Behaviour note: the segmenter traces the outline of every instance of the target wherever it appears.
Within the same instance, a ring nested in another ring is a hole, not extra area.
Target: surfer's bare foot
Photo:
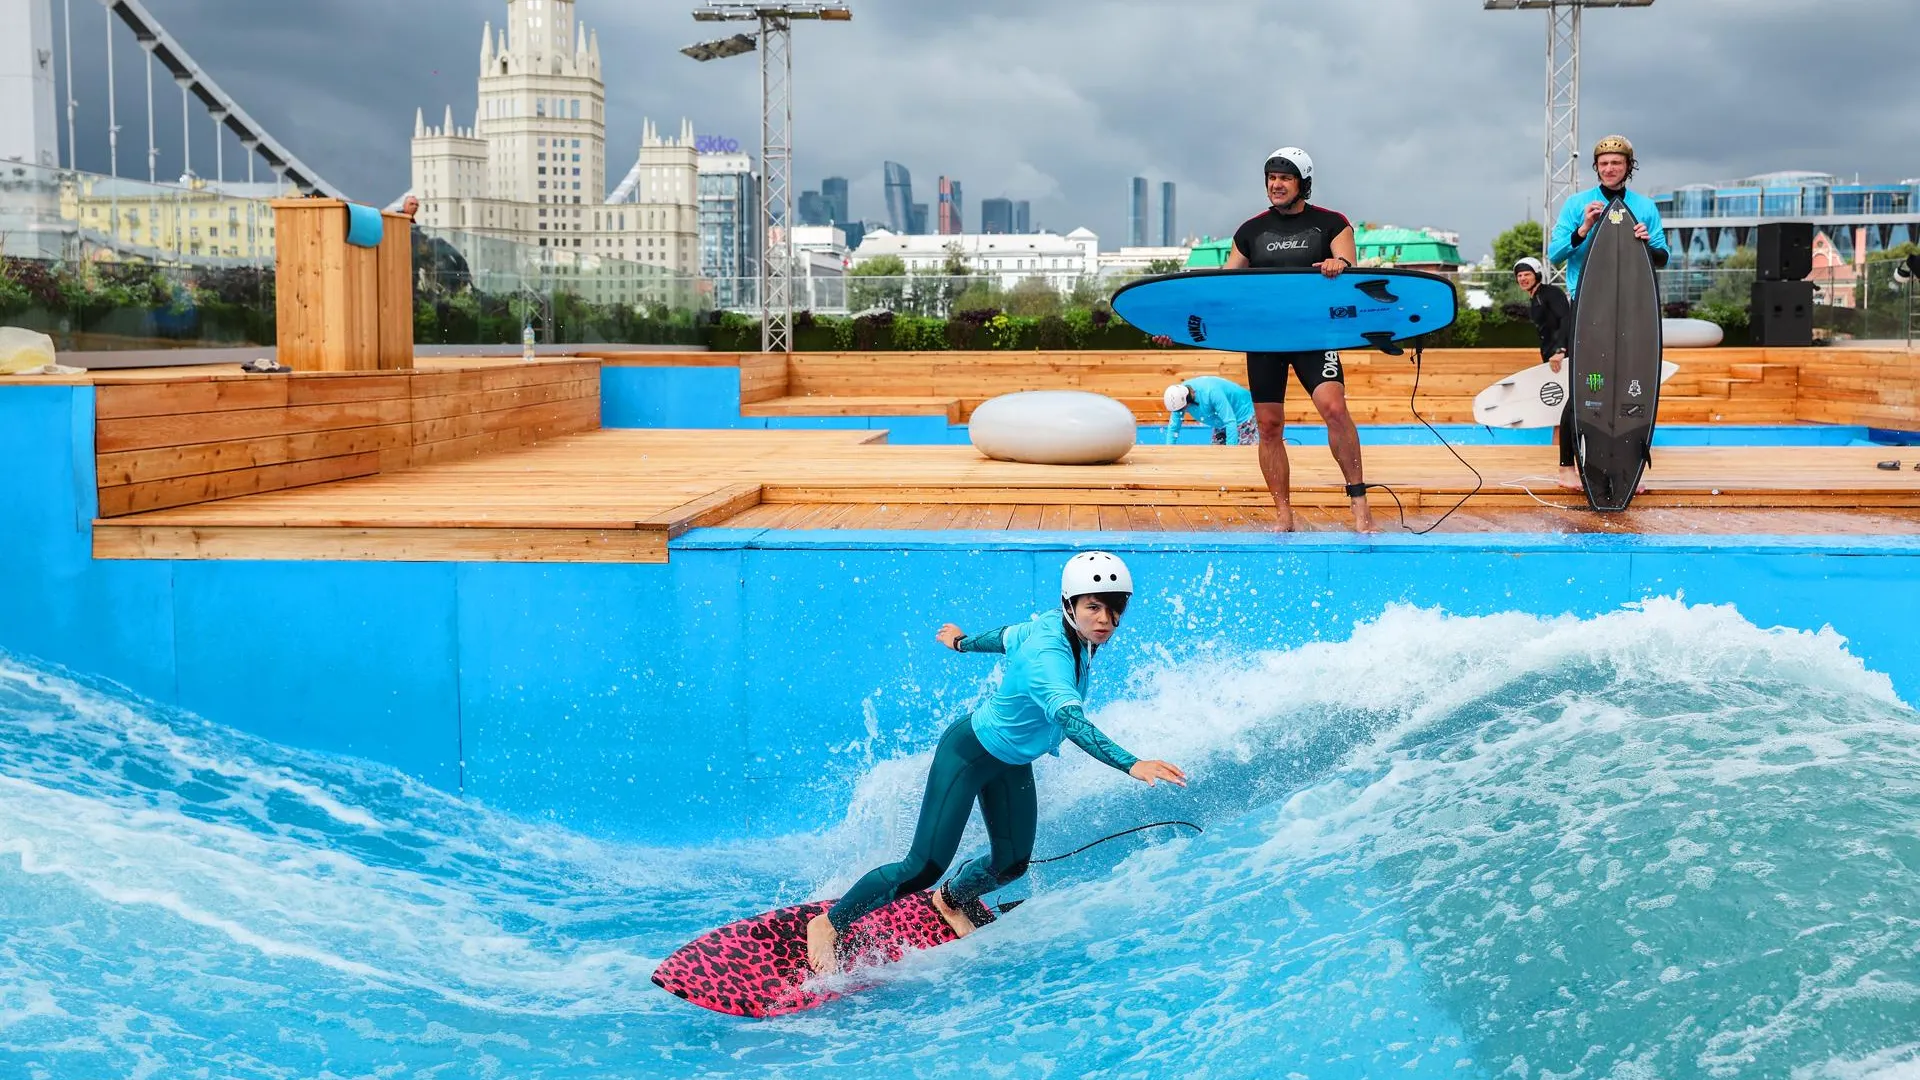
[[[1374,533],[1378,531],[1371,515],[1370,508],[1364,500],[1356,500],[1353,509],[1355,528],[1356,533]]]
[[[970,918],[962,912],[948,905],[944,899],[944,889],[935,889],[931,895],[933,905],[953,930],[957,937],[963,937],[976,928]]]
[[[837,967],[836,947],[838,934],[824,912],[810,920],[807,926],[807,935],[809,963],[815,972],[822,975],[832,973]]]
[[[1583,490],[1579,474],[1576,468],[1566,467],[1559,470],[1559,486],[1564,489],[1574,491]]]
[[[1294,517],[1290,506],[1276,506],[1274,531],[1278,533],[1286,533],[1294,531]]]

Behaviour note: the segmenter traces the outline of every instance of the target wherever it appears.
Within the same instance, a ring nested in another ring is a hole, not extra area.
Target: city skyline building
[[[1014,230],[1014,203],[1009,199],[1003,197],[984,199],[981,204],[981,231],[982,235],[1001,234],[1012,234]]]
[[[1169,181],[1161,184],[1161,211],[1160,246],[1169,247],[1176,245],[1178,235],[1176,224],[1176,185]]]
[[[51,5],[46,3],[0,4],[0,159],[51,169],[60,167],[56,102],[60,99],[55,82],[53,58],[54,41]]]
[[[647,119],[634,165],[611,195],[607,194],[605,91],[598,37],[576,18],[575,0],[507,0],[507,23],[496,32],[490,20],[483,26],[474,121],[470,128],[457,125],[449,103],[442,126],[429,127],[417,109],[412,145],[412,192],[421,202],[418,220],[422,225],[641,263],[675,274],[693,275],[699,269],[698,166],[691,122],[683,119],[678,137],[664,138]]]
[[[1013,227],[1011,231],[1016,234],[1031,234],[1035,231],[1032,227],[1030,200],[1016,200],[1013,205]]]
[[[828,218],[834,224],[844,226],[853,222],[850,209],[850,195],[848,179],[841,177],[827,177],[822,182],[820,190],[822,197],[826,200]]]
[[[902,164],[887,160],[883,165],[885,210],[888,228],[898,234],[914,233],[913,216],[912,184],[910,171]]]
[[[1920,177],[1879,184],[1848,182],[1833,174],[1810,171],[1779,171],[1718,183],[1698,183],[1649,194],[1660,212],[1669,243],[1682,264],[1722,262],[1740,248],[1757,246],[1758,226],[1771,221],[1807,221],[1813,224],[1817,236],[1825,236],[1843,261],[1860,261],[1868,254],[1920,240]]]
[[[928,203],[912,203],[906,235],[928,235]]]
[[[765,231],[759,224],[761,205],[759,181],[751,156],[744,153],[711,153],[698,155],[698,213],[700,256],[699,273],[713,282],[715,306],[726,309],[742,309],[757,304],[758,265],[764,249]]]
[[[1149,207],[1148,202],[1149,194],[1148,181],[1143,177],[1132,178],[1129,220],[1129,235],[1131,247],[1143,247],[1147,245]]]
[[[938,180],[937,231],[939,235],[961,235],[964,231],[962,216],[963,208],[960,182],[943,175]]]
[[[796,208],[797,224],[804,226],[822,226],[830,223],[830,213],[827,202],[821,192],[810,190],[801,192]]]

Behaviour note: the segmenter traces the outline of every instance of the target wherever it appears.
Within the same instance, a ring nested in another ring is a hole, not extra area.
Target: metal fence
[[[265,185],[159,184],[0,162],[0,320],[62,336],[63,349],[272,343],[274,215],[266,199],[285,193]],[[538,247],[464,231],[414,227],[416,341],[435,344],[516,343],[528,325],[542,342],[696,342],[718,295],[729,299],[725,309],[758,318],[758,280],[680,276],[654,265],[566,249]],[[1140,273],[1081,274],[1054,270],[1019,273],[811,274],[794,280],[794,310],[842,316],[884,311],[940,318],[982,309],[1034,317],[1099,307]],[[1894,283],[1894,261],[1824,267],[1813,276],[1815,332],[1823,339],[1911,340],[1920,323],[1920,289]],[[1742,331],[1752,300],[1754,270],[1673,266],[1657,274],[1669,315],[1701,315]],[[1451,273],[1464,306],[1497,318],[1524,320],[1525,297],[1508,274],[1469,268]]]
[[[273,344],[274,338],[274,218],[268,199],[298,194],[267,185],[159,184],[7,162],[0,164],[0,321],[50,333],[64,350]],[[413,227],[416,341],[435,344],[517,343],[528,325],[543,342],[696,342],[712,296],[711,283],[652,265],[575,251],[539,247],[469,232]]]

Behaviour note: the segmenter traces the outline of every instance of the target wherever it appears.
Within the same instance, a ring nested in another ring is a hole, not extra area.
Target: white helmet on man
[[[1294,175],[1300,179],[1301,188],[1298,199],[1304,201],[1312,194],[1314,166],[1311,157],[1303,148],[1288,146],[1274,150],[1267,158],[1263,168],[1263,175],[1279,172]]]
[[[1181,411],[1187,407],[1191,399],[1191,390],[1185,383],[1176,383],[1167,387],[1163,394],[1163,404],[1169,413]]]
[[[1538,278],[1544,277],[1544,268],[1539,258],[1528,256],[1519,260],[1513,268],[1513,272],[1517,274],[1522,268],[1531,272]]]
[[[1291,173],[1305,182],[1310,182],[1313,177],[1313,162],[1311,157],[1303,148],[1290,146],[1277,149],[1268,156],[1263,169],[1264,174],[1278,171]]]
[[[1069,603],[1079,596],[1100,593],[1133,593],[1133,586],[1128,568],[1116,555],[1103,551],[1088,551],[1074,555],[1065,565],[1062,572],[1061,587],[1061,601]]]

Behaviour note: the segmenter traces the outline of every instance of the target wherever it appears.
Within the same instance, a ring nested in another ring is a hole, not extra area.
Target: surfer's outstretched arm
[[[1139,759],[1114,743],[1096,726],[1087,719],[1081,706],[1074,704],[1063,707],[1054,717],[1073,742],[1094,759],[1151,785],[1158,779],[1185,786],[1186,776],[1179,768],[1163,761]]]
[[[956,625],[949,623],[942,626],[937,634],[937,639],[956,652],[1006,653],[1004,636],[1007,626],[970,636],[966,635]]]

